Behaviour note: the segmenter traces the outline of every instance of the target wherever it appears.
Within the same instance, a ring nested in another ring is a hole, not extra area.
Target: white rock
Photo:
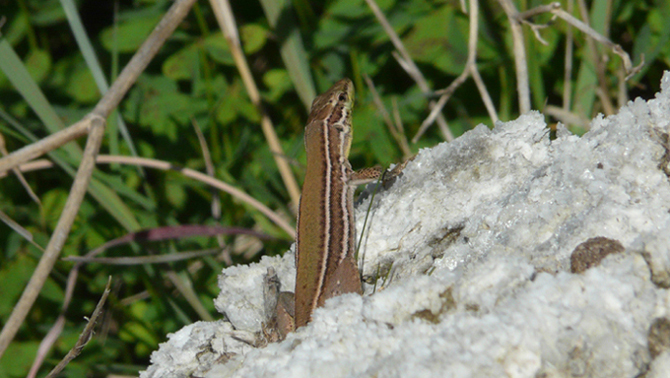
[[[665,74],[656,99],[631,101],[616,116],[594,118],[590,131],[580,138],[558,125],[557,138],[552,141],[542,115],[534,111],[508,123],[498,123],[492,131],[481,125],[454,141],[421,151],[390,189],[375,194],[361,249],[363,276],[370,279],[363,297],[351,294],[332,299],[315,312],[313,322],[279,342],[259,350],[236,340],[259,330],[263,309],[261,283],[268,266],[275,266],[285,288],[294,287],[293,252],[249,266],[225,269],[220,279],[221,291],[215,306],[232,322],[197,323],[173,335],[152,357],[153,364],[141,377],[195,376],[220,377],[555,377],[634,377],[649,369],[649,377],[666,377],[670,368],[670,355],[665,351],[652,360],[647,344],[649,327],[656,317],[670,317],[670,178],[658,167],[664,154],[661,135],[670,132],[670,73]],[[577,246],[596,236],[618,241],[626,251],[610,255],[581,274],[570,273],[570,256]],[[357,206],[356,221],[360,236],[370,197]],[[227,352],[230,360],[215,361]]]

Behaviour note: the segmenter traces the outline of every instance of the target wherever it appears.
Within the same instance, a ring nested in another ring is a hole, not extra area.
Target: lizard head
[[[344,78],[335,83],[328,91],[316,97],[312,104],[310,115],[307,123],[308,125],[315,120],[324,120],[330,118],[336,122],[341,118],[350,118],[354,100],[355,93],[353,83],[350,79]]]

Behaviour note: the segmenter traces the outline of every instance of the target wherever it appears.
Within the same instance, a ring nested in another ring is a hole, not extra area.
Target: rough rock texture
[[[376,194],[370,212],[360,257],[364,268],[365,296],[347,295],[332,299],[316,312],[312,323],[289,335],[286,341],[258,349],[238,340],[253,340],[262,320],[261,282],[268,266],[274,266],[286,289],[294,287],[294,257],[291,251],[282,258],[264,259],[257,265],[225,269],[220,278],[221,293],[214,303],[230,322],[196,323],[173,335],[152,357],[153,364],[140,377],[186,377],[190,375],[213,377],[396,377],[638,377],[668,377],[670,366],[666,324],[670,315],[670,184],[669,174],[670,74],[665,73],[661,91],[654,100],[629,102],[616,116],[593,119],[590,132],[579,138],[560,126],[553,141],[542,116],[534,111],[510,122],[497,124],[492,131],[481,125],[451,143],[421,151],[391,188]],[[357,224],[360,235],[370,198],[357,206]],[[581,267],[571,274],[572,255]],[[605,244],[588,242],[592,238]]]

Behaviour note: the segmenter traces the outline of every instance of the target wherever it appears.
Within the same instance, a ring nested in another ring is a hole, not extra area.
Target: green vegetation
[[[97,334],[63,373],[67,377],[134,375],[148,364],[150,353],[172,332],[198,320],[222,317],[213,308],[218,273],[226,266],[257,261],[261,256],[282,254],[292,243],[291,236],[256,209],[175,170],[164,171],[117,163],[99,164],[60,256],[80,256],[130,232],[179,225],[219,226],[219,231],[172,228],[163,232],[176,238],[128,243],[106,249],[100,256],[108,257],[161,255],[227,246],[222,253],[194,259],[157,264],[121,265],[94,263],[82,265],[63,330],[37,375],[44,376],[71,349],[111,275],[114,284]],[[355,134],[350,157],[354,168],[399,162],[407,155],[445,140],[435,124],[413,145],[411,140],[430,111],[428,101],[439,98],[426,96],[393,56],[394,46],[364,0],[309,1],[293,0],[291,8],[270,10],[281,1],[234,2],[233,11],[245,55],[285,155],[298,182],[302,181],[305,158],[301,139],[310,99],[344,76],[352,78],[356,86]],[[210,158],[214,177],[245,192],[294,224],[291,199],[260,126],[262,116],[250,97],[209,2],[198,1],[108,119],[101,154],[151,158],[205,173]],[[174,1],[163,0],[106,1],[0,0],[4,24],[0,29],[0,133],[10,153],[81,120],[100,101],[102,82],[112,83]],[[670,1],[592,0],[586,5],[591,27],[622,46],[637,66],[643,53],[646,64],[622,86],[623,71],[620,57],[573,28],[573,71],[567,83],[564,77],[567,23],[544,12],[533,19],[536,24],[550,23],[538,32],[547,44],[537,40],[528,25],[523,25],[527,56],[531,107],[559,117],[576,133],[586,132],[584,121],[619,108],[622,102],[637,96],[650,99],[659,89],[661,75],[670,64]],[[40,203],[35,202],[14,172],[0,178],[0,210],[27,232],[0,223],[0,325],[5,324],[42,255],[47,244],[61,215],[86,143],[84,136],[40,158],[55,163],[23,174]],[[377,2],[433,90],[445,89],[463,71],[468,55],[468,18],[456,0],[385,0]],[[520,112],[510,22],[497,1],[480,2],[477,65],[501,121],[515,119]],[[59,259],[13,343],[0,360],[0,378],[26,376],[42,340],[56,320],[66,297],[67,278],[75,263]],[[481,123],[492,126],[491,118],[471,77],[453,93],[442,113],[455,137]],[[364,79],[371,78],[392,120],[396,113],[404,126],[400,138],[389,130]],[[265,240],[242,234],[230,227],[252,229],[271,237]],[[514,0],[521,12],[547,2]],[[66,9],[79,12],[82,25],[66,16]],[[569,107],[563,105],[564,89],[569,85]],[[197,136],[200,130],[207,147],[208,159]],[[402,139],[409,140],[410,151],[403,151]],[[581,19],[577,3],[572,14]],[[221,212],[213,216],[212,201]],[[560,120],[547,116],[548,125]]]

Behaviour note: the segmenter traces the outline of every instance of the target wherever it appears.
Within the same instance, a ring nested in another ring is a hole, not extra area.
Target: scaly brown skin
[[[275,273],[269,269],[265,284],[266,309],[268,320],[264,327],[265,340],[270,342],[284,339],[287,333],[308,323],[314,310],[324,304],[327,299],[346,293],[362,293],[362,287],[355,257],[355,226],[353,216],[353,197],[355,186],[372,181],[380,176],[381,170],[377,168],[353,172],[348,158],[353,132],[351,117],[354,95],[353,83],[348,79],[341,79],[326,92],[314,100],[305,130],[305,142],[307,165],[299,210],[296,249],[296,262],[297,274],[294,300],[289,293],[279,291],[279,283]]]
[[[348,158],[353,132],[351,120],[351,114],[354,97],[353,83],[348,79],[342,79],[336,83],[326,92],[314,100],[305,131],[305,145],[307,157],[307,169],[301,197],[298,221],[296,265],[297,269],[295,318],[297,327],[305,326],[311,319],[311,315],[315,308],[322,306],[327,299],[345,293],[362,293],[361,282],[354,256],[353,187],[348,183],[353,173]]]

